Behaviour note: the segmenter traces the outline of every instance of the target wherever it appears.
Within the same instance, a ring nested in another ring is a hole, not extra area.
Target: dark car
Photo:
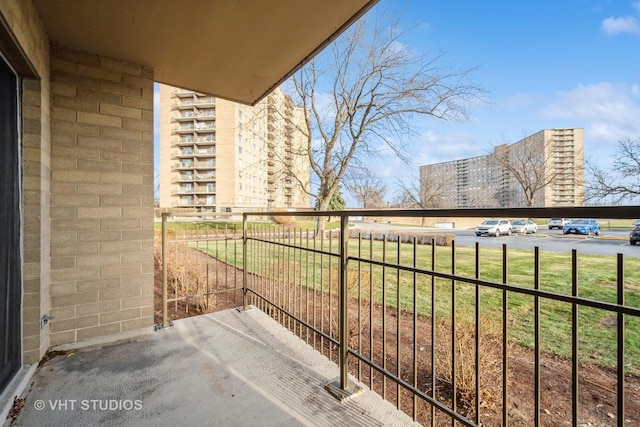
[[[599,235],[600,227],[598,222],[594,219],[574,219],[569,223],[564,225],[562,231],[563,229],[563,234],[574,234],[595,235]]]
[[[640,242],[640,219],[635,219],[632,224],[630,233],[629,238],[630,245],[636,245],[637,242]]]

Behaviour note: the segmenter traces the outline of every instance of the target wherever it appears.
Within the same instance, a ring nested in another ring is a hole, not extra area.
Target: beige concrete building
[[[533,192],[532,206],[541,207],[568,206],[584,206],[584,147],[583,142],[584,130],[580,128],[563,128],[559,129],[545,129],[512,144],[506,144],[496,147],[492,154],[442,163],[420,166],[421,183],[434,182],[443,183],[438,187],[440,207],[457,208],[526,207],[528,202],[522,185],[515,175],[517,173],[524,174],[522,181],[539,183],[544,181],[549,183]],[[515,171],[505,167],[505,162],[513,166]]]
[[[257,2],[239,9],[236,1],[194,2],[186,9],[166,0],[125,2],[110,0],[1,0],[0,9],[0,185],[4,202],[0,206],[0,379],[0,419],[4,419],[21,387],[25,386],[45,352],[53,346],[112,341],[153,329],[154,318],[153,159],[153,81],[190,88],[253,106],[369,9],[376,1],[343,2],[338,0]]]
[[[275,208],[309,208],[310,165],[308,156],[302,155],[305,139],[300,129],[304,129],[304,110],[294,105],[291,99],[279,87],[253,107],[203,94],[160,84],[160,207],[185,208],[203,212],[233,212],[249,210],[265,210]]]

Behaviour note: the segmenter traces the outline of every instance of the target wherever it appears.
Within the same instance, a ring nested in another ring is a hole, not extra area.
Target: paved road
[[[408,232],[412,231],[450,233],[456,235],[456,244],[466,246],[471,246],[478,242],[483,246],[500,247],[504,244],[513,249],[531,249],[537,245],[542,251],[568,252],[575,248],[580,253],[600,255],[615,255],[620,253],[628,257],[640,257],[640,246],[629,246],[628,232],[623,230],[602,230],[599,236],[595,238],[573,235],[564,236],[560,230],[549,230],[543,227],[536,234],[493,237],[485,236],[477,237],[473,230],[432,229],[420,227],[407,227],[368,222],[359,222],[354,224],[354,228],[381,232],[394,230]]]

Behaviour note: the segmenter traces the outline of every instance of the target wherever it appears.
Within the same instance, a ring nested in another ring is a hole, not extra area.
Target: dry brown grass
[[[196,310],[203,313],[209,312],[216,303],[216,294],[210,291],[212,286],[209,272],[204,261],[195,256],[191,253],[194,249],[189,248],[186,242],[184,243],[174,242],[167,251],[167,278],[168,298],[184,298],[195,303]],[[155,245],[154,255],[156,258],[156,262],[160,263],[161,257],[161,249],[160,245]]]
[[[476,379],[475,320],[468,316],[461,316],[456,319],[455,369],[453,369],[451,323],[440,320],[437,324],[437,338],[435,342],[436,366],[436,378],[443,395],[450,397],[453,385],[453,371],[455,371],[456,391],[456,398],[459,410],[471,419],[475,416],[476,394]],[[479,373],[482,380],[480,384],[480,408],[493,408],[500,398],[502,378],[502,344],[493,322],[486,318],[481,318],[479,327],[481,332],[479,358]]]

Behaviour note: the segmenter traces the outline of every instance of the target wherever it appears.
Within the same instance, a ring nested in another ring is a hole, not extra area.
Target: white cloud
[[[563,92],[557,92],[557,98],[553,103],[545,107],[541,114],[545,117],[567,119],[590,123],[590,127],[594,129],[606,129],[608,133],[612,132],[616,134],[640,133],[640,106],[635,103],[633,98],[638,95],[638,86],[618,85],[606,82],[589,85],[579,85],[571,91]]]
[[[637,18],[630,16],[625,16],[617,18],[610,17],[603,20],[602,25],[602,29],[605,33],[609,34],[626,33],[640,33],[640,25]]]
[[[583,126],[585,130],[585,154],[592,156],[604,155],[621,140],[630,137],[636,137],[640,135],[640,103],[638,99],[638,85],[627,85],[602,82],[597,84],[587,85],[579,85],[572,90],[564,92],[557,92],[555,101],[544,108],[541,113],[543,117],[550,119],[561,119],[575,126]]]

